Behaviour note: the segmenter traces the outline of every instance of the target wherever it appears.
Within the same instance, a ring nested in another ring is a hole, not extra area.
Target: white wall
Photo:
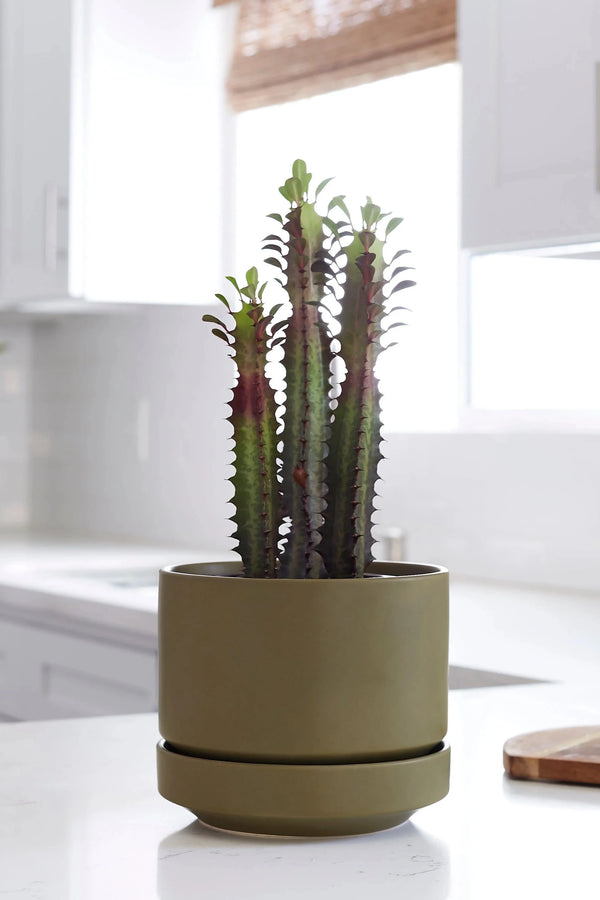
[[[430,434],[391,436],[385,453],[389,459],[381,469],[386,479],[381,513],[382,521],[406,528],[408,558],[445,564],[456,574],[527,583],[600,589],[600,435],[515,434]]]
[[[29,429],[30,407],[30,334],[27,324],[3,321],[0,330],[0,342],[5,348],[0,357],[0,528],[14,528],[26,524],[29,512]]]
[[[37,527],[223,549],[231,547],[225,502],[231,491],[225,480],[229,427],[224,421],[227,388],[232,376],[221,345],[200,320],[205,307],[130,307],[120,316],[102,314],[67,318],[34,327],[33,396],[32,524]],[[409,558],[445,564],[456,574],[530,583],[600,589],[600,436],[573,435],[415,434],[388,437],[379,521],[406,529]]]
[[[231,491],[225,480],[228,427],[224,420],[225,385],[231,381],[230,364],[201,317],[208,307],[126,307],[117,315],[97,314],[63,318],[34,326],[33,391],[32,526],[85,534],[101,534],[214,548],[229,547],[225,502]]]

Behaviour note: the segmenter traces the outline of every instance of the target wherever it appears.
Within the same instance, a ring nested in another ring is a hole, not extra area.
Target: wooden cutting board
[[[582,726],[542,731],[519,735],[508,740],[504,746],[504,768],[510,777],[520,779],[566,782],[589,785],[600,785],[600,726]]]

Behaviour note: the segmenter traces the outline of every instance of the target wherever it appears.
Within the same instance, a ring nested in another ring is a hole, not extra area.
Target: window
[[[334,174],[334,192],[345,194],[353,215],[368,194],[385,209],[405,218],[394,234],[394,244],[411,250],[417,286],[407,291],[404,299],[413,311],[408,328],[399,330],[399,345],[382,356],[379,370],[384,394],[383,419],[387,431],[432,431],[456,428],[458,387],[457,378],[457,269],[459,171],[459,66],[450,63],[294,102],[240,113],[236,121],[236,271],[241,272],[260,261],[261,240],[269,229],[266,213],[281,209],[278,187],[288,175],[293,159],[305,159],[317,182]],[[268,275],[268,267],[258,268],[263,278]]]
[[[600,356],[597,351],[600,331],[600,256],[598,245],[576,246],[476,255],[471,258],[469,281],[469,348],[467,424],[510,427],[587,428],[600,418]]]

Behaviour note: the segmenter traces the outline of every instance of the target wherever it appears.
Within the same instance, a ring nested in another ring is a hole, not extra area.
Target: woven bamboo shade
[[[233,60],[228,81],[230,103],[238,111],[292,100],[438,64],[456,59],[456,0],[241,0]]]

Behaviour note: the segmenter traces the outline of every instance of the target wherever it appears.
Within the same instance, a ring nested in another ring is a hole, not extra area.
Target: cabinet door
[[[236,3],[214,9],[210,0],[86,0],[86,113],[83,170],[85,197],[81,230],[85,247],[82,293],[89,300],[169,303],[210,302],[223,283],[223,206],[229,192],[232,147],[225,98],[225,79]]]
[[[120,646],[103,641],[74,636],[35,626],[0,620],[0,713],[20,719],[37,719],[129,713],[155,711],[157,703],[156,653]]]
[[[600,58],[600,4],[595,0],[573,0],[549,3],[543,0],[461,0],[459,11],[460,54],[463,67],[463,246],[473,248],[559,243],[593,239],[600,237],[600,194],[597,189],[596,68]]]
[[[0,300],[6,302],[22,299],[66,296],[68,284],[68,234],[71,50],[71,0],[0,0]]]

